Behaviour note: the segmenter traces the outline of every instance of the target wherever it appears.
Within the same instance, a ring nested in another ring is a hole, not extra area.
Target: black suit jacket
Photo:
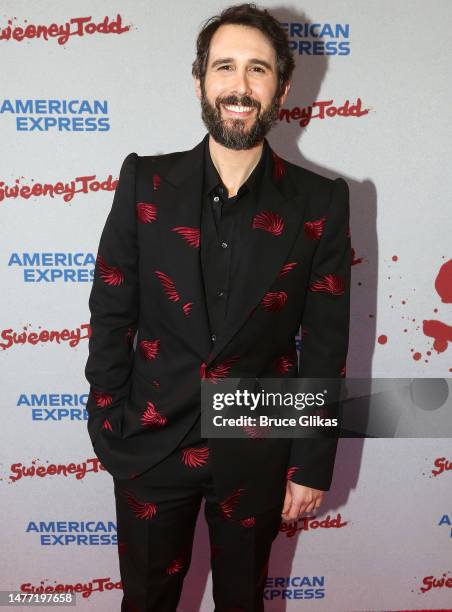
[[[249,222],[249,238],[241,247],[241,266],[231,288],[226,319],[214,344],[211,340],[203,281],[203,266],[199,250],[203,176],[203,148],[206,137],[191,150],[155,156],[140,156],[131,152],[123,162],[112,206],[100,238],[93,284],[89,300],[91,332],[85,374],[91,388],[88,400],[88,431],[96,454],[109,473],[118,478],[133,478],[156,464],[174,450],[199,417],[201,377],[213,382],[218,377],[344,377],[348,342],[351,257],[348,184],[342,179],[331,180],[280,158],[272,149],[264,172],[260,201]],[[220,497],[237,518],[245,518],[278,504],[284,495],[287,477],[297,483],[324,490],[330,489],[338,439],[210,439],[209,444],[213,475]],[[295,339],[301,323],[302,341],[300,364],[296,360]]]

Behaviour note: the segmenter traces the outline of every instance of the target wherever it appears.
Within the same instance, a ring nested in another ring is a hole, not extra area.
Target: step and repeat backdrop
[[[113,483],[94,453],[86,430],[88,385],[84,375],[89,333],[88,301],[100,233],[111,206],[121,163],[131,151],[144,156],[192,148],[205,134],[191,75],[196,36],[204,20],[228,5],[217,1],[136,0],[126,3],[104,0],[71,2],[4,0],[0,4],[0,54],[2,70],[0,113],[1,327],[0,331],[2,556],[0,589],[33,592],[74,591],[78,610],[119,611],[122,594],[118,562]],[[287,29],[297,64],[292,88],[268,141],[282,157],[330,178],[344,177],[350,186],[353,259],[351,330],[347,374],[351,377],[416,377],[444,379],[451,393],[452,353],[451,151],[450,84],[452,2],[440,0],[427,4],[421,0],[306,0],[287,3],[262,2]],[[340,439],[333,483],[318,514],[282,525],[274,544],[265,595],[267,611],[345,612],[452,608],[452,440],[440,437],[411,439]],[[208,532],[201,510],[198,520],[192,562],[179,607],[180,612],[212,611]]]

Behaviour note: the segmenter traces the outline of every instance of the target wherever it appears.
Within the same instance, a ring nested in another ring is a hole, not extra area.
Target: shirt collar
[[[227,191],[211,158],[209,147],[209,137],[205,139],[204,159],[204,193],[209,194],[218,187],[223,187],[225,197]],[[260,159],[258,163],[246,181],[240,188],[237,195],[241,195],[244,191],[248,190],[256,195],[262,182],[262,178],[266,164],[269,146],[267,141],[264,137],[264,143]]]

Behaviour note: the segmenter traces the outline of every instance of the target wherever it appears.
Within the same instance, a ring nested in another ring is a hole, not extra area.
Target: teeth
[[[240,106],[236,105],[225,105],[225,108],[232,111],[242,113],[251,111],[253,107]]]

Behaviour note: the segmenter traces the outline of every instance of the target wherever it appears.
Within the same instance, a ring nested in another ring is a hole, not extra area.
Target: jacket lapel
[[[179,277],[190,279],[191,299],[193,303],[191,316],[187,317],[188,342],[199,347],[207,365],[217,358],[259,304],[277,277],[299,232],[305,208],[300,195],[285,171],[284,162],[274,154],[266,140],[264,145],[269,148],[257,205],[254,211],[250,209],[245,225],[249,228],[247,238],[240,248],[241,265],[232,285],[225,322],[218,334],[214,346],[211,342],[206,296],[199,248],[194,249],[178,262]],[[204,147],[209,136],[208,132],[201,142],[181,156],[163,177],[170,186],[165,198],[172,199],[167,209],[164,205],[162,212],[168,225],[177,225],[201,229]],[[283,226],[279,232],[281,220]]]
[[[163,203],[159,212],[160,218],[163,222],[163,226],[168,228],[183,227],[198,230],[200,242],[202,202],[204,146],[208,133],[203,140],[192,149],[183,153],[174,163],[166,173],[162,173],[163,180],[160,189]],[[181,240],[181,252],[176,254],[177,276],[187,287],[186,294],[188,301],[192,303],[190,313],[184,321],[185,339],[188,345],[197,349],[204,361],[211,347],[209,323],[200,256],[200,248],[187,245]],[[167,248],[167,244],[163,244],[163,248]]]

